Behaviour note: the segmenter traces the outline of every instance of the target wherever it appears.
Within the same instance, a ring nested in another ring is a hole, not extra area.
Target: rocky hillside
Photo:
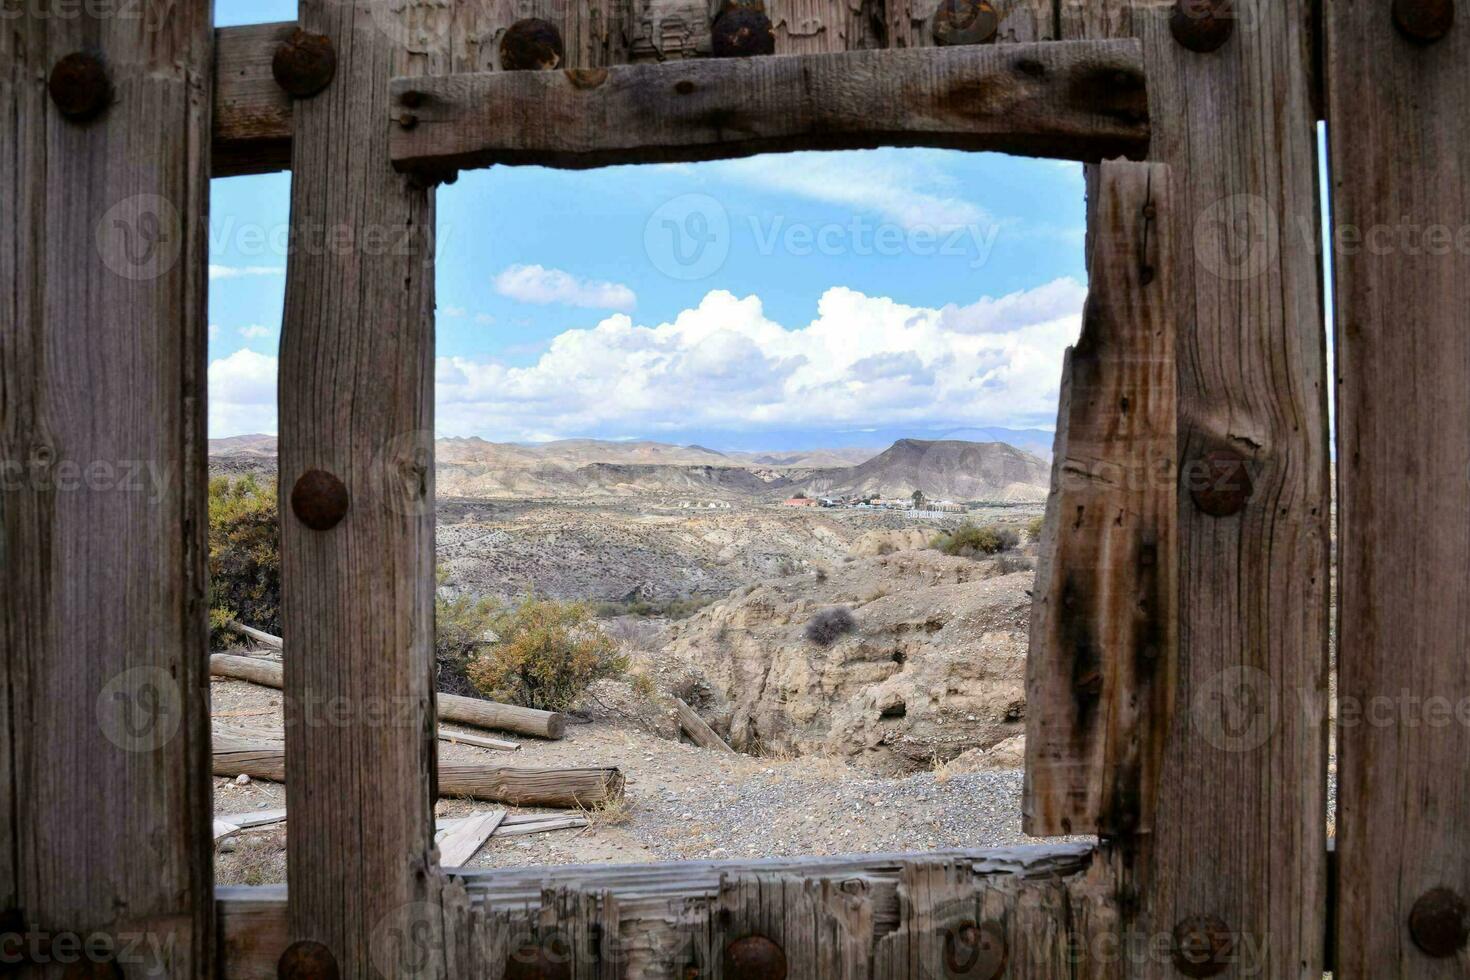
[[[1037,502],[1046,498],[1050,475],[1049,465],[1038,457],[1007,444],[902,439],[876,457],[849,468],[825,471],[806,480],[805,490],[812,495],[875,494],[884,497],[906,497],[919,490],[931,499]]]

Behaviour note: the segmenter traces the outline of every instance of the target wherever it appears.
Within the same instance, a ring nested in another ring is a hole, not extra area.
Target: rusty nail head
[[[112,88],[106,69],[96,56],[82,52],[75,52],[60,59],[53,68],[48,81],[48,88],[51,99],[63,116],[78,123],[96,117],[110,105],[112,98]]]
[[[547,70],[557,68],[565,59],[563,42],[558,28],[549,21],[538,18],[526,18],[517,21],[510,26],[502,37],[499,48],[500,66],[503,70]]]
[[[1223,46],[1233,35],[1235,26],[1234,0],[1176,0],[1170,23],[1171,32],[1177,42],[1187,49],[1199,53],[1213,52]]]
[[[723,12],[713,23],[711,33],[712,51],[715,57],[745,57],[771,55],[775,53],[775,37],[771,20],[765,13],[751,8],[739,7]]]
[[[1245,458],[1231,450],[1212,450],[1187,469],[1185,478],[1192,498],[1201,512],[1214,517],[1227,517],[1241,512],[1253,491],[1253,483]]]
[[[733,941],[726,946],[723,956],[723,975],[726,980],[785,980],[788,970],[786,957],[781,947],[771,939],[761,935],[751,935]]]
[[[1444,958],[1454,956],[1465,947],[1470,936],[1470,924],[1467,920],[1467,905],[1457,893],[1448,888],[1438,887],[1427,892],[1417,900],[1412,908],[1409,919],[1410,934],[1414,942],[1426,955],[1436,958]]]
[[[1453,25],[1455,13],[1455,0],[1394,0],[1392,11],[1395,25],[1406,38],[1419,44],[1428,44],[1439,40],[1447,34]]]
[[[1173,936],[1174,941],[1173,962],[1180,973],[1191,978],[1204,978],[1216,976],[1225,970],[1233,961],[1234,936],[1220,917],[1209,915],[1198,915],[1185,918],[1176,925]]]
[[[335,527],[345,516],[350,504],[348,491],[340,479],[331,473],[318,469],[306,471],[296,482],[291,493],[291,507],[298,519],[309,528],[319,531],[326,531]]]
[[[977,923],[967,921],[946,930],[944,941],[944,963],[947,977],[969,980],[995,980],[1005,972],[1008,956],[1007,942],[1003,928],[996,922]]]
[[[935,42],[942,46],[987,44],[996,41],[999,28],[999,17],[994,7],[986,0],[941,0],[933,19],[932,32]]]
[[[513,951],[507,959],[504,980],[571,980],[570,955],[553,956],[542,944],[526,944]]]
[[[277,47],[272,62],[272,73],[279,86],[295,99],[309,98],[324,90],[335,77],[337,58],[331,39],[325,35],[310,33],[299,28]]]
[[[302,940],[291,944],[281,956],[278,962],[278,980],[339,980],[339,968],[334,955],[328,947],[316,941]]]

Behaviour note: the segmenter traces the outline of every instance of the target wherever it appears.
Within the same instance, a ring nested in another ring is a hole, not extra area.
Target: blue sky
[[[737,161],[569,172],[526,167],[470,172],[439,192],[437,428],[440,434],[519,442],[569,437],[647,438],[733,449],[880,446],[900,436],[979,438],[992,428],[1049,429],[1054,423],[1062,350],[1076,338],[1085,289],[1082,176],[1077,164],[925,149],[772,156]],[[211,205],[211,437],[275,430],[275,369],[283,298],[289,174],[214,180]],[[293,19],[296,5],[280,0],[216,0],[219,25]]]

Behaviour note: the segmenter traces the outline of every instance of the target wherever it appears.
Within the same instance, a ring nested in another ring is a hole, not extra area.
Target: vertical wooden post
[[[1212,51],[1206,26],[1188,20],[1202,5],[1141,0],[1062,0],[1062,38],[1138,37],[1143,40],[1154,126],[1151,157],[1172,167],[1179,372],[1180,676],[1152,834],[1119,853],[1124,893],[1138,896],[1126,926],[1136,939],[1173,948],[1169,958],[1131,950],[1137,976],[1175,977],[1181,945],[1225,965],[1217,976],[1321,977],[1325,903],[1325,721],[1329,503],[1323,336],[1319,292],[1314,111],[1311,104],[1311,23],[1308,0],[1233,5],[1233,31]],[[1170,27],[1177,8],[1186,19]]]
[[[213,31],[209,0],[110,5],[0,4],[0,553],[0,908],[7,931],[22,925],[37,932],[20,950],[54,963],[94,959],[107,948],[128,976],[206,977],[213,974],[205,540],[206,237]],[[87,950],[43,943],[65,932],[99,944]]]
[[[433,194],[392,171],[386,146],[392,124],[388,79],[434,65],[448,39],[451,6],[378,0],[302,0],[302,29],[328,37],[336,52],[337,75],[324,92],[294,105],[292,228],[280,366],[280,472],[282,497],[285,685],[290,935],[294,942],[324,945],[344,978],[413,976],[400,959],[423,937],[415,932],[432,891],[432,783],[435,764],[433,660],[433,375],[434,335]],[[312,955],[313,946],[297,946],[286,955]]]
[[[1453,3],[1332,3],[1326,5],[1327,83],[1336,291],[1336,351],[1339,374],[1338,426],[1340,595],[1337,976],[1465,977],[1466,900],[1470,900],[1470,839],[1464,826],[1470,810],[1470,671],[1466,671],[1470,630],[1470,264],[1470,201],[1463,174],[1469,154],[1470,10],[1462,3],[1452,28],[1428,15]]]

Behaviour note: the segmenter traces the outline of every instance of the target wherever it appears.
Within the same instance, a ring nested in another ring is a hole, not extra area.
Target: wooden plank
[[[699,715],[693,708],[680,698],[674,697],[675,708],[679,724],[686,734],[697,744],[707,749],[725,753],[735,752]]]
[[[399,169],[433,171],[500,164],[535,164],[568,168],[737,157],[764,152],[885,146],[936,146],[1090,160],[1145,152],[1149,136],[1147,100],[1138,45],[1125,42],[946,48],[932,51],[866,51],[617,67],[585,71],[476,73],[428,79],[400,78],[393,81],[392,156]]]
[[[446,868],[461,867],[471,860],[505,819],[505,810],[496,810],[472,818],[452,830],[439,841],[440,865]]]
[[[1174,257],[1170,247],[1169,168],[1164,164],[1103,163],[1094,205],[1088,294],[1079,343],[1067,352],[1048,503],[1031,614],[1023,827],[1034,836],[1085,834],[1112,836],[1150,831],[1177,674],[1177,440],[1173,294]]]
[[[466,725],[507,731],[525,735],[556,739],[565,737],[566,715],[450,694],[439,694],[437,699],[438,719]],[[284,685],[284,668],[277,661],[227,654],[211,654],[210,659],[211,675],[241,680],[278,689]],[[488,748],[503,748],[516,743],[501,742],[497,745],[481,745]],[[470,741],[465,736],[458,736],[459,740]],[[483,739],[487,743],[497,740]]]
[[[1173,38],[1169,24],[1174,5],[1145,0],[1064,0],[1061,6],[1063,38],[1140,37],[1148,70],[1154,129],[1150,158],[1171,165],[1178,330],[1181,490],[1208,489],[1220,481],[1199,466],[1210,452],[1229,452],[1244,460],[1254,487],[1238,513],[1213,517],[1180,492],[1180,675],[1152,833],[1119,845],[1125,887],[1138,895],[1126,925],[1132,936],[1167,937],[1193,916],[1221,921],[1234,940],[1231,961],[1218,976],[1321,977],[1325,898],[1325,711],[1329,513],[1323,330],[1319,294],[1315,138],[1310,99],[1311,20],[1308,0],[1254,5],[1226,44],[1208,55],[1187,50]],[[1139,976],[1173,976],[1171,964],[1147,957]]]
[[[338,58],[335,79],[322,93],[293,105],[291,222],[296,230],[331,229],[334,248],[295,248],[288,263],[280,358],[280,474],[283,502],[292,500],[297,483],[308,473],[331,474],[298,506],[282,507],[282,565],[286,743],[287,793],[290,936],[326,946],[343,978],[413,975],[417,948],[398,924],[403,911],[433,899],[434,703],[433,239],[436,219],[430,194],[393,172],[387,154],[388,79],[426,69],[449,6],[438,4],[301,0],[300,27],[330,39]],[[300,513],[337,514],[342,519],[328,530],[312,529]],[[331,489],[331,477],[345,490],[345,513]],[[405,29],[429,42],[405,42]]]
[[[237,632],[261,646],[276,650],[280,650],[284,647],[281,638],[263,631],[253,628],[232,620],[227,624],[229,629]]]
[[[853,956],[851,942],[824,950],[801,949],[795,943],[821,935],[875,938],[860,962],[871,967],[880,951],[877,939],[898,930],[927,945],[928,962],[940,962],[939,976],[979,976],[941,969],[946,931],[931,929],[935,904],[914,897],[911,881],[931,878],[910,869],[948,864],[955,897],[1004,925],[1016,964],[1004,975],[1015,980],[1120,976],[1116,956],[1109,955],[1115,897],[1084,844],[913,855],[867,855],[641,865],[603,865],[469,870],[444,888],[444,922],[429,931],[443,944],[452,976],[500,976],[515,940],[559,922],[562,936],[583,950],[574,976],[686,977],[686,968],[703,964],[719,971],[724,942],[735,938],[736,918],[782,925],[788,956],[804,965],[813,954],[825,965]],[[285,888],[220,888],[218,904],[225,950],[223,975],[230,980],[271,980],[285,942]],[[775,918],[775,897],[810,894],[803,908],[813,912],[824,902],[830,929],[806,928],[801,916]],[[593,923],[605,927],[602,943],[594,943]],[[792,978],[838,975],[790,972]],[[720,909],[729,910],[729,923],[722,926]],[[498,921],[485,910],[506,910]]]
[[[272,61],[277,47],[297,29],[296,22],[281,22],[216,29],[215,36],[213,139],[211,173],[214,178],[288,170],[291,164],[292,101],[272,75]]]
[[[1470,41],[1463,5],[1453,30],[1434,43],[1413,43],[1396,30],[1387,6],[1335,2],[1326,6],[1327,102],[1335,265],[1340,570],[1337,968],[1339,976],[1464,977],[1470,960],[1464,948],[1434,957],[1418,944],[1411,924],[1424,896],[1439,888],[1470,899],[1470,841],[1462,823],[1470,807],[1467,649],[1470,545],[1470,338],[1464,324],[1470,301],[1470,237],[1464,168],[1469,155]]]
[[[205,434],[208,147],[212,13],[205,1],[150,2],[119,9],[106,5],[5,4],[0,40],[0,444],[0,756],[0,915],[47,932],[114,941],[130,975],[213,976],[207,687]],[[67,120],[48,94],[48,78],[62,58],[83,51],[99,57],[110,82],[89,122]],[[121,934],[142,932],[152,942],[123,956]]]

